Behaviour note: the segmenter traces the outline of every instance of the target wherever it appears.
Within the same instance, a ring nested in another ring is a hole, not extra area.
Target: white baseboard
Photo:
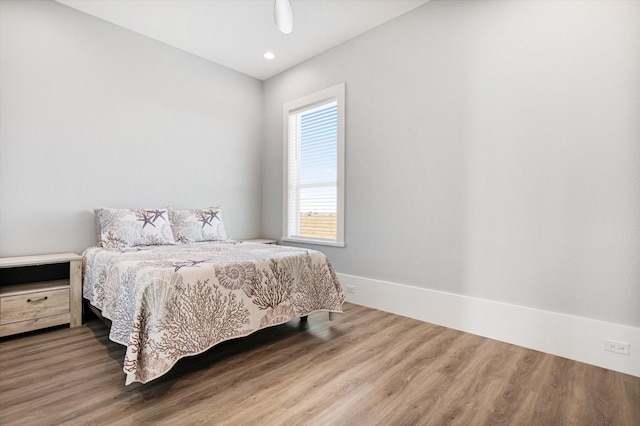
[[[616,371],[640,377],[640,328],[504,303],[355,276],[338,273],[343,288],[353,286],[355,293],[346,293],[349,302],[436,324],[509,343]],[[604,339],[630,343],[630,355],[626,355],[604,351]]]

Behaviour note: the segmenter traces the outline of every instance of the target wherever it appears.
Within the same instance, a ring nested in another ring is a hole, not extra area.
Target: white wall
[[[1,0],[0,5],[0,256],[69,251],[80,252],[94,243],[93,208],[97,206],[120,207],[147,207],[171,205],[176,208],[200,208],[214,204],[224,205],[224,221],[230,236],[236,238],[260,236],[261,227],[261,82],[51,1],[27,1]]]
[[[640,7],[639,1],[484,1],[480,2],[434,1],[264,82],[263,229],[266,237],[281,238],[283,160],[282,155],[282,103],[345,80],[347,89],[346,156],[346,248],[314,246],[327,253],[339,273],[632,326],[640,327]]]

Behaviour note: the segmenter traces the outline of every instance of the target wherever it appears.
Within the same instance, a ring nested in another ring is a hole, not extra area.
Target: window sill
[[[339,247],[344,247],[347,245],[343,242],[337,241],[330,241],[321,239],[305,238],[286,237],[282,237],[282,242],[289,242],[307,244],[311,244],[328,246]]]

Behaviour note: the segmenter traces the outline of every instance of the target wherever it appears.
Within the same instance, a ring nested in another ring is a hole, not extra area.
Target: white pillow
[[[179,210],[169,209],[169,216],[175,241],[182,243],[193,242],[206,241],[227,240],[227,236],[221,216],[222,210],[220,206],[197,210]]]
[[[154,209],[114,209],[101,207],[94,209],[100,231],[100,240],[98,244],[106,248],[116,248],[147,245],[154,245],[175,244],[168,215],[168,208]]]

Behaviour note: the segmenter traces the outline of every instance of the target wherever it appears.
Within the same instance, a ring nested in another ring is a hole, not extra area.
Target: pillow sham
[[[227,236],[221,216],[222,210],[220,206],[197,210],[179,210],[169,209],[169,216],[173,232],[174,240],[181,243],[206,241],[227,240]]]
[[[117,248],[148,245],[156,245],[175,244],[171,227],[168,216],[168,209],[114,209],[101,207],[94,209],[100,231],[100,240],[98,244],[106,248]]]

